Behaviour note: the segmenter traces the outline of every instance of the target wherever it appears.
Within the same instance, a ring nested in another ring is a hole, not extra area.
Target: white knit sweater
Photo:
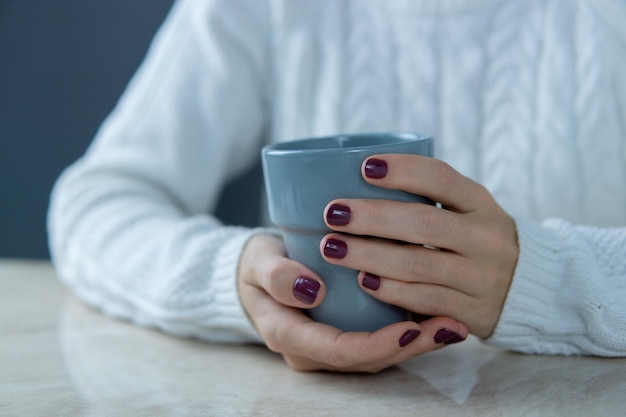
[[[210,214],[224,183],[251,165],[265,142],[342,132],[411,130],[435,135],[437,156],[486,186],[518,223],[520,256],[510,292],[494,335],[486,342],[527,353],[626,355],[626,29],[626,0],[314,0],[183,0],[176,4],[156,38],[146,59],[86,154],[63,174],[54,189],[49,216],[50,247],[61,278],[85,300],[109,314],[170,332],[215,341],[260,341],[238,301],[235,276],[241,249],[251,235],[265,230],[223,226]]]

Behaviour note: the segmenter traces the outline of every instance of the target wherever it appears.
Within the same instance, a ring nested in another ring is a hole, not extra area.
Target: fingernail
[[[310,305],[314,303],[319,291],[321,284],[317,281],[308,277],[300,276],[295,280],[293,288],[293,293],[296,298],[306,304]]]
[[[466,339],[462,337],[457,335],[457,336],[450,340],[444,343],[447,345],[463,342]]]
[[[323,252],[325,256],[336,259],[340,259],[344,258],[347,254],[347,244],[340,240],[331,238],[326,241]]]
[[[348,224],[351,218],[351,209],[345,205],[337,204],[332,204],[328,209],[326,217],[328,224],[336,226],[343,226]]]
[[[380,285],[380,279],[377,275],[369,273],[365,273],[362,280],[362,285],[367,288],[375,291],[379,289]]]
[[[399,340],[399,345],[400,347],[404,347],[415,340],[421,333],[421,331],[416,329],[412,329],[407,331],[403,334]]]
[[[368,178],[379,179],[385,177],[387,173],[388,169],[387,163],[383,160],[378,159],[374,158],[371,158],[366,161],[364,172],[365,170],[365,174]]]
[[[448,329],[441,329],[435,334],[434,339],[435,343],[439,344],[443,343],[444,344],[449,344],[461,342],[461,341],[466,340],[460,336],[456,333]]]

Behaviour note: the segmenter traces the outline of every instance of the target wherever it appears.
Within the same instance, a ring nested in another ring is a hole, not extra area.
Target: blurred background
[[[49,257],[45,224],[49,195],[54,182],[62,170],[85,151],[102,121],[111,110],[143,58],[154,34],[169,11],[174,0],[111,0],[96,2],[80,0],[0,0],[0,257],[45,259]],[[260,165],[225,188],[217,214],[224,222],[250,226],[258,224],[258,208],[235,203],[240,192],[260,193]]]

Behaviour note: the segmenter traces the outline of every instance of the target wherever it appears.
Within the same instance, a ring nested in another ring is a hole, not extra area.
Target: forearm
[[[248,238],[260,230],[221,226],[218,221],[206,215],[189,215],[180,209],[161,192],[136,180],[102,174],[83,175],[79,165],[60,180],[53,194],[49,217],[51,252],[60,277],[87,302],[108,314],[144,325],[157,327],[174,334],[218,341],[256,341],[258,337],[241,308],[237,293],[235,277],[240,253]]]

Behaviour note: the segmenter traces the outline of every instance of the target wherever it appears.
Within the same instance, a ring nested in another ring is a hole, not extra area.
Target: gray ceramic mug
[[[320,240],[330,231],[324,223],[323,212],[329,202],[338,198],[353,198],[384,199],[432,204],[432,200],[401,191],[384,189],[367,183],[361,176],[361,165],[369,157],[376,154],[394,153],[433,156],[433,141],[431,137],[413,133],[373,133],[342,135],[298,140],[269,145],[262,149],[262,160],[270,220],[281,230],[289,258],[296,260],[317,273],[325,282],[327,289],[326,297],[318,308],[310,309],[308,313],[314,320],[334,326],[344,331],[374,331],[393,323],[411,319],[407,311],[380,301],[369,295],[359,287],[357,279],[358,271],[331,264],[325,261],[320,252]]]

